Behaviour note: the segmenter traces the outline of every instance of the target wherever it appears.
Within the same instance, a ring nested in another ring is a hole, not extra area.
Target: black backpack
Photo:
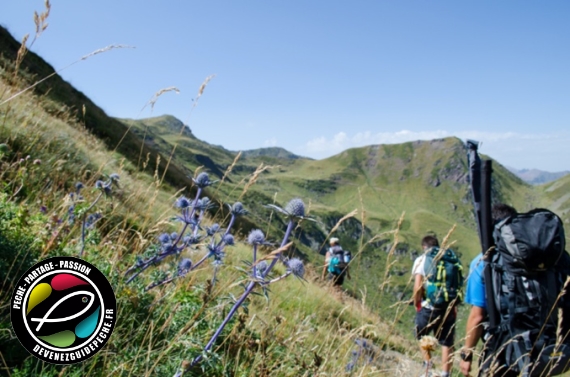
[[[565,239],[563,226],[559,217],[550,211],[543,209],[537,209],[529,212],[510,217],[496,224],[493,233],[495,247],[486,257],[485,283],[490,285],[487,289],[487,309],[496,311],[498,321],[489,325],[483,369],[493,369],[492,376],[501,376],[508,370],[509,375],[521,375],[527,377],[559,375],[570,369],[570,339],[563,333],[564,339],[557,341],[557,332],[559,323],[558,308],[568,308],[569,300],[561,294],[567,277],[570,264],[570,257],[565,250]],[[565,315],[570,317],[570,310],[565,309]]]

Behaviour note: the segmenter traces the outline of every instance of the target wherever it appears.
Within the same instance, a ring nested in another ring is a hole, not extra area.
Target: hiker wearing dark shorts
[[[351,278],[348,265],[347,266],[348,260],[345,261],[345,255],[349,255],[349,253],[345,252],[339,244],[339,239],[334,237],[330,239],[330,247],[327,251],[325,258],[325,265],[323,271],[323,278],[325,271],[328,271],[328,279],[333,281],[333,286],[340,287],[344,282],[345,276],[349,279]],[[333,258],[337,257],[340,261],[340,265],[339,263],[336,268],[332,268],[331,263],[333,263]]]
[[[426,270],[426,257],[439,250],[439,244],[437,238],[431,236],[427,236],[422,239],[422,246],[424,253],[415,260],[412,271],[414,282],[414,290],[413,303],[416,309],[415,328],[415,335],[418,340],[427,335],[433,332],[439,343],[442,347],[442,368],[441,377],[448,377],[452,366],[452,357],[455,333],[456,311],[455,299],[450,304],[446,303],[435,305],[432,304],[426,294],[426,278],[428,274]],[[422,349],[424,360],[424,367],[428,367],[429,357]],[[463,280],[460,280],[458,291]]]

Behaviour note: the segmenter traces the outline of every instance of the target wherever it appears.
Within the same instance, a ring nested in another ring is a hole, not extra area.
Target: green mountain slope
[[[390,300],[403,297],[410,292],[408,274],[413,258],[420,252],[419,243],[424,234],[434,233],[442,239],[455,224],[456,228],[451,238],[454,249],[463,255],[465,265],[479,251],[468,181],[466,151],[461,140],[454,138],[412,142],[395,145],[378,145],[351,149],[329,158],[321,160],[299,158],[281,149],[246,151],[235,161],[237,154],[196,139],[188,129],[171,117],[165,116],[150,119],[122,120],[138,135],[145,138],[145,143],[150,147],[158,149],[162,155],[169,155],[176,145],[172,163],[189,172],[201,167],[220,178],[231,164],[233,170],[225,179],[228,184],[221,191],[226,196],[244,201],[248,206],[262,212],[259,202],[270,203],[275,198],[279,204],[294,196],[310,199],[312,216],[317,220],[317,224],[308,224],[297,250],[316,266],[322,264],[327,234],[344,215],[358,208],[360,214],[344,222],[334,235],[340,238],[343,245],[359,255],[352,268],[357,279],[346,286],[359,297],[363,289],[368,290],[368,302],[374,307],[382,306],[387,296],[376,288],[381,284],[380,279],[388,263],[394,268],[393,289]],[[535,190],[495,161],[493,187],[495,200],[507,202],[522,210],[530,209],[538,201]],[[402,213],[406,213],[399,234],[399,244],[393,257],[386,255],[391,246],[387,235],[379,236],[393,230]],[[242,197],[243,188],[258,167],[265,165],[273,166],[258,175],[255,182]],[[375,237],[374,243],[367,242]]]
[[[237,153],[198,139],[188,127],[174,117],[165,116],[136,120],[110,118],[95,104],[57,75],[1,109],[0,142],[7,142],[12,149],[10,158],[16,159],[30,153],[45,162],[30,175],[24,175],[34,185],[26,186],[19,174],[2,186],[2,206],[10,210],[8,228],[14,235],[31,227],[43,235],[47,216],[37,215],[36,203],[49,203],[62,210],[62,199],[78,178],[92,180],[101,171],[116,169],[121,172],[123,190],[109,207],[113,217],[100,230],[106,246],[92,246],[94,260],[113,260],[113,277],[119,285],[126,261],[133,261],[135,250],[142,251],[141,244],[152,242],[161,228],[171,226],[168,219],[172,214],[171,203],[177,189],[191,196],[192,178],[197,170],[208,171],[213,179],[223,179],[206,193],[224,209],[224,205],[241,199],[251,213],[237,225],[242,237],[253,227],[265,229],[273,241],[280,239],[285,224],[282,218],[271,214],[263,204],[283,205],[293,197],[302,197],[308,205],[309,214],[316,222],[304,222],[295,233],[295,251],[309,261],[310,281],[307,286],[295,285],[294,290],[278,289],[290,301],[276,301],[268,310],[264,301],[254,302],[255,312],[265,323],[284,313],[300,323],[309,318],[306,332],[319,334],[309,339],[310,347],[331,351],[332,345],[323,346],[320,341],[326,338],[324,323],[337,331],[341,326],[354,334],[371,334],[358,328],[372,327],[383,334],[377,338],[402,351],[411,346],[409,326],[413,312],[394,304],[410,297],[409,273],[413,258],[419,253],[419,240],[427,233],[435,233],[442,239],[455,224],[456,228],[450,239],[466,265],[479,250],[467,180],[466,152],[460,139],[454,138],[355,148],[323,160],[303,158],[279,148],[267,148]],[[493,187],[495,198],[525,211],[539,204],[554,209],[568,222],[570,178],[565,177],[547,185],[534,187],[525,183],[495,161]],[[326,238],[335,225],[339,225],[334,235],[340,238],[342,244],[353,252],[352,279],[344,285],[359,301],[352,301],[346,306],[329,297],[329,292],[320,286],[318,280]],[[0,94],[9,93],[53,72],[53,68],[32,52],[23,61],[20,77],[16,80],[9,69],[20,45],[0,26]],[[186,307],[182,315],[178,310],[178,303],[166,302],[161,316],[146,312],[155,298],[150,295],[141,296],[145,305],[138,306],[139,294],[122,286],[119,294],[124,306],[147,321],[139,327],[166,328],[172,334],[195,313]],[[124,350],[118,338],[113,350],[123,359],[112,367],[120,369],[138,357],[139,350]],[[200,294],[188,289],[190,284],[175,291],[176,298],[188,302],[200,301]],[[340,359],[349,353],[349,346],[341,334],[334,338],[334,355]],[[236,264],[249,256],[249,250],[242,244],[228,260]],[[235,288],[236,271],[219,285]],[[342,362],[326,360],[327,372],[334,373]],[[54,252],[70,252],[76,244],[54,246]],[[225,212],[212,211],[212,220],[224,223]],[[404,212],[395,247],[393,230]],[[163,349],[149,343],[149,356],[151,351],[163,355]],[[34,224],[25,222],[27,211],[34,213]],[[339,223],[343,217],[357,208],[359,213]],[[175,342],[177,348],[176,363],[185,349]],[[283,331],[282,338],[287,339],[296,330],[291,326],[291,332]],[[178,365],[171,361],[165,368],[170,371]],[[137,339],[145,342],[146,334],[136,333]],[[201,277],[210,277],[208,270],[199,272]],[[182,338],[181,342],[193,343],[196,339]],[[383,320],[368,312],[370,306]],[[161,345],[169,343],[169,338],[160,338]],[[206,289],[197,283],[196,291]],[[397,340],[393,341],[390,334],[397,334]]]
[[[541,186],[540,187],[543,197],[543,206],[557,213],[562,219],[567,228],[566,232],[567,239],[570,234],[570,227],[566,224],[570,224],[570,175],[566,175],[553,182],[548,183]]]
[[[244,292],[238,282],[245,277],[237,268],[245,260],[251,260],[252,248],[241,240],[229,250],[225,263],[218,272],[215,290],[209,282],[215,269],[209,263],[178,282],[147,293],[143,288],[158,276],[175,268],[177,261],[150,270],[130,285],[125,284],[124,272],[153,245],[161,232],[179,230],[172,218],[176,213],[172,202],[185,187],[159,181],[169,157],[141,143],[142,137],[134,132],[129,133],[138,147],[124,154],[108,139],[99,139],[94,129],[106,123],[114,126],[113,120],[100,113],[101,124],[90,120],[89,126],[66,105],[74,100],[57,102],[44,91],[30,91],[0,106],[0,302],[9,302],[17,278],[36,261],[55,255],[77,255],[82,236],[81,224],[69,222],[70,193],[80,179],[86,186],[82,193],[89,202],[97,195],[93,184],[105,174],[117,172],[121,178],[111,197],[103,197],[92,210],[100,211],[104,217],[87,233],[84,259],[100,268],[110,280],[117,296],[119,321],[113,335],[101,355],[72,366],[59,366],[39,361],[23,349],[11,330],[9,305],[0,305],[0,373],[15,376],[117,376],[140,375],[173,376],[183,361],[197,356],[232,304],[231,298]],[[389,324],[356,300],[333,298],[328,288],[316,280],[313,267],[306,265],[308,283],[288,278],[272,287],[269,302],[263,297],[252,296],[246,308],[228,325],[203,372],[199,371],[185,374],[215,376],[230,373],[237,376],[252,376],[265,369],[265,374],[293,377],[318,373],[336,375],[350,361],[353,337],[365,336],[387,349],[402,351],[398,355],[410,364],[415,352],[409,352],[413,343],[395,333]],[[22,71],[15,79],[12,61],[0,50],[0,101],[33,82],[33,72]],[[250,208],[245,219],[265,229],[272,212],[266,209],[254,210]],[[194,260],[204,255],[204,247],[184,254]],[[35,64],[46,64],[38,57],[30,52],[26,58]],[[207,227],[215,220],[227,225],[227,219],[219,215],[207,220]],[[269,230],[266,234],[273,242],[282,236]],[[227,199],[214,187],[209,196]],[[275,215],[272,224],[282,224],[284,217]],[[304,224],[293,233],[303,238]],[[157,155],[162,160],[155,176]],[[157,122],[166,127],[172,119]],[[152,153],[145,170],[146,153]],[[400,371],[397,360],[389,363]],[[180,179],[191,181],[185,174],[180,173]],[[55,85],[69,85],[60,79]],[[280,264],[277,273],[285,273]],[[80,96],[69,87],[71,95]],[[263,254],[271,249],[263,247]]]

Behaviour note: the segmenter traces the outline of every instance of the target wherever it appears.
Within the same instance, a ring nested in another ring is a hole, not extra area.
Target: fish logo
[[[106,277],[92,265],[80,259],[69,257],[56,257],[39,262],[25,273],[18,282],[12,298],[12,323],[17,336],[23,346],[35,356],[45,361],[58,364],[70,364],[80,362],[94,355],[106,344],[109,339],[116,322],[116,300],[112,289]]]

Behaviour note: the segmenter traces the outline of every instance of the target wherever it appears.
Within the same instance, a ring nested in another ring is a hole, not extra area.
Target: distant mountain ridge
[[[570,171],[554,172],[550,172],[542,170],[536,169],[518,169],[510,167],[506,168],[515,174],[526,182],[535,185],[537,185],[551,182],[570,174]]]
[[[248,157],[272,157],[282,159],[296,160],[297,159],[308,159],[310,158],[300,156],[286,150],[286,149],[279,147],[267,147],[265,148],[261,148],[249,150],[242,151],[242,156],[247,158]]]

